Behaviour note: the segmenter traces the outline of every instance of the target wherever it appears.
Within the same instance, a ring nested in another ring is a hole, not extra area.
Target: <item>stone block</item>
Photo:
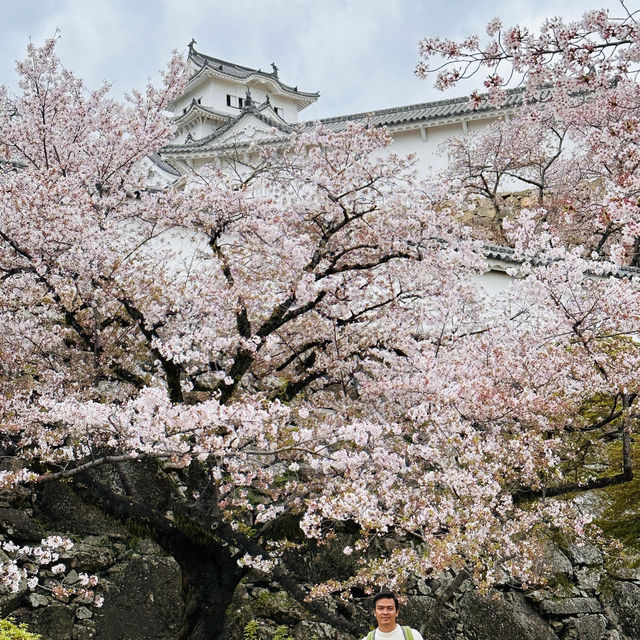
[[[60,605],[54,604],[47,607],[37,609],[28,613],[21,609],[11,613],[17,623],[26,623],[31,631],[37,631],[41,636],[41,640],[53,640],[70,639],[74,637],[74,613],[70,608]]]
[[[581,614],[600,613],[602,609],[600,602],[595,598],[565,598],[563,599],[546,601],[542,603],[541,610],[545,615],[552,616],[572,616]]]
[[[521,594],[514,592],[510,592],[503,597],[497,594],[487,597],[482,597],[476,593],[472,592],[465,595],[460,604],[460,615],[464,624],[464,637],[476,640],[550,640],[557,640],[558,636],[552,629],[539,615]]]
[[[455,640],[458,634],[460,623],[454,607],[449,602],[444,605],[436,601],[433,597],[423,596],[410,598],[408,602],[401,607],[401,614],[400,624],[405,624],[419,630],[425,640]]]
[[[594,591],[598,588],[602,575],[602,571],[597,567],[580,567],[575,571],[576,582],[577,586],[581,589],[589,591]]]
[[[607,566],[607,572],[610,577],[619,580],[640,582],[640,567],[636,558],[633,563],[625,564],[621,562],[612,563],[611,566]]]
[[[617,625],[623,633],[624,640],[637,640],[640,636],[640,586],[627,582],[622,582],[614,581],[610,589],[602,593],[607,605],[607,609],[617,620]]]
[[[178,630],[182,614],[182,602],[180,588],[181,574],[176,562],[170,557],[139,556],[117,566],[100,583],[105,600],[102,608],[94,609],[96,640],[146,640],[177,637]]]
[[[81,606],[76,609],[75,614],[77,618],[81,620],[85,620],[90,618],[93,616],[93,612],[88,608],[84,606]]]
[[[546,549],[545,553],[539,560],[540,565],[539,569],[544,574],[572,579],[574,572],[573,564],[569,559],[557,546],[550,544]]]
[[[294,628],[292,632],[293,637],[300,640],[307,640],[311,638],[318,640],[353,640],[352,636],[339,632],[328,624],[319,622],[314,622],[305,620],[298,623]]]
[[[605,617],[601,615],[588,615],[571,620],[565,624],[568,632],[573,630],[577,639],[582,640],[602,640],[607,628],[607,621]]]
[[[40,528],[24,511],[10,508],[2,508],[0,511],[0,528],[15,541],[20,542],[35,543],[39,543],[44,536],[43,532]]]
[[[603,563],[603,557],[601,552],[597,548],[592,545],[584,543],[586,544],[576,544],[569,546],[566,553],[573,563],[577,565],[598,565]]]
[[[35,608],[41,607],[45,607],[50,604],[50,599],[45,595],[38,593],[32,593],[28,596],[27,600],[32,607]]]

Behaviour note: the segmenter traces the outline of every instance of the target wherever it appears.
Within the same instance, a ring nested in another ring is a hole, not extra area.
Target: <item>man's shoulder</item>
[[[406,625],[399,625],[403,632],[403,636],[406,629],[410,632],[407,636],[407,640],[423,640],[421,633],[417,630],[413,628]]]

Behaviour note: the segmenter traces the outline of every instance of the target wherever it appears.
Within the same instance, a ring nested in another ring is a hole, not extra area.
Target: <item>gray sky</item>
[[[16,88],[15,61],[24,57],[29,39],[39,45],[59,29],[62,35],[57,50],[64,64],[93,87],[111,81],[116,96],[147,83],[165,64],[174,48],[183,54],[192,37],[196,39],[198,51],[236,63],[271,71],[270,62],[276,62],[281,80],[305,91],[320,91],[320,100],[301,114],[304,119],[346,114],[455,96],[434,91],[429,81],[420,81],[412,74],[417,58],[417,41],[426,36],[458,38],[474,33],[484,34],[487,20],[499,15],[507,25],[521,24],[536,28],[546,16],[561,15],[567,18],[578,18],[588,9],[608,7],[612,16],[622,15],[618,0],[310,0],[70,0],[0,0],[0,83]],[[640,9],[640,0],[627,0],[629,10]]]

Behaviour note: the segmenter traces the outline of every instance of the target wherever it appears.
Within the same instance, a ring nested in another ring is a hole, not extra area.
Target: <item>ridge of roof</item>
[[[263,103],[257,107],[253,106],[248,108],[243,108],[241,112],[236,116],[230,116],[228,121],[203,138],[186,144],[170,145],[165,145],[162,150],[163,152],[170,151],[198,151],[204,149],[207,145],[215,140],[231,128],[244,117],[248,114],[252,115],[259,120],[270,126],[278,129],[288,134],[294,129],[283,121],[277,122],[263,115],[261,107],[266,103]]]
[[[199,110],[211,115],[218,116],[222,118],[226,119],[231,116],[227,113],[225,113],[214,109],[205,105],[198,103],[194,97],[189,104],[185,109],[184,112],[172,118],[173,122],[177,122],[189,115],[195,110]]]
[[[284,83],[278,78],[277,67],[274,66],[274,71],[269,72],[226,61],[200,52],[190,45],[188,57],[200,68],[192,78],[205,67],[209,67],[213,70],[218,71],[230,76],[241,79],[247,78],[253,75],[259,75],[269,79],[275,82],[285,91],[302,97],[313,98],[319,98],[319,92],[306,92],[298,90],[297,86],[293,87]]]
[[[174,167],[168,163],[157,153],[153,153],[148,156],[149,160],[165,172],[170,174],[176,177],[181,177],[182,174]]]
[[[291,125],[284,120],[273,108],[271,104],[268,95],[266,100],[255,108],[256,112],[262,114],[263,111],[270,109],[271,111],[278,120],[278,124],[282,124],[289,127],[291,130]]]
[[[524,92],[523,88],[509,90],[504,103],[498,107],[490,104],[486,94],[481,96],[481,104],[475,108],[469,105],[469,96],[464,96],[433,101],[380,109],[319,119],[314,121],[305,121],[305,124],[314,124],[318,122],[322,124],[331,124],[371,118],[375,118],[385,122],[379,122],[375,124],[388,124],[398,121],[408,121],[421,119],[459,115],[466,113],[472,114],[477,112],[498,111],[521,105]],[[413,112],[414,118],[410,117]],[[396,120],[392,116],[397,116]]]

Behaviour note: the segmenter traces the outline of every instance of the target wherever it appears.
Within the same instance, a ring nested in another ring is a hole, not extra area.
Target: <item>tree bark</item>
[[[230,555],[210,554],[207,550],[191,545],[180,552],[173,554],[181,568],[182,574],[182,586],[184,607],[181,627],[178,636],[178,640],[221,640],[224,634],[227,610],[232,601],[236,588],[245,573]]]

